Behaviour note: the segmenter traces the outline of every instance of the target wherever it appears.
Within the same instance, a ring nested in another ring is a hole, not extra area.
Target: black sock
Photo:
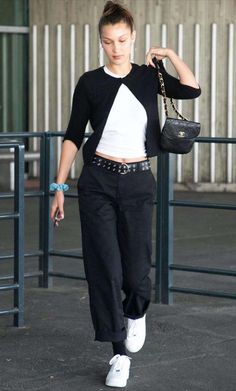
[[[116,342],[112,342],[113,350],[114,355],[118,354],[123,355],[127,355],[126,349],[125,346],[123,339],[122,341]]]

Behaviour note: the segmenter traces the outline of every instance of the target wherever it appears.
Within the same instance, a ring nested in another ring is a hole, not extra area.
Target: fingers
[[[146,65],[150,65],[154,67],[155,67],[154,63],[153,63],[152,59],[155,55],[153,51],[155,48],[151,48],[146,55]]]
[[[63,219],[64,219],[64,213],[62,214],[60,210],[59,211],[59,207],[56,211],[55,215],[54,216],[54,226],[58,226],[60,221]]]
[[[63,192],[56,191],[53,202],[51,208],[50,219],[54,222],[54,226],[58,226],[59,222],[63,219],[64,219],[64,196]]]
[[[50,216],[51,220],[55,221],[54,220],[55,214],[57,210],[58,206],[57,203],[53,202],[51,207],[51,211]]]
[[[153,56],[154,57],[152,54],[148,54],[146,59],[146,63],[147,65],[151,65],[151,66],[155,67],[155,65],[152,60]]]
[[[146,64],[155,67],[155,65],[153,61],[153,59],[155,56],[158,61],[164,59],[168,54],[168,49],[166,48],[151,47],[146,56]]]

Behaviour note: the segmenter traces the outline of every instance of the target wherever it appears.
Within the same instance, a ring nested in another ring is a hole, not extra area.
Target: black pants
[[[152,233],[152,219],[155,189],[156,185],[154,177],[150,170],[141,172],[131,172],[124,175],[110,172],[94,165],[85,165],[78,181],[78,192],[82,234],[82,242],[85,272],[89,290],[91,316],[95,331],[95,340],[116,342],[125,339],[126,333],[123,316],[135,319],[144,316],[150,301],[151,291],[151,282],[149,276],[151,261]]]

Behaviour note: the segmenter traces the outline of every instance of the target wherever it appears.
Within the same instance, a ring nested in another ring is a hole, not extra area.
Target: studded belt
[[[126,163],[117,162],[112,160],[106,159],[97,155],[94,155],[94,157],[92,161],[92,165],[93,164],[109,171],[113,173],[115,173],[123,175],[129,173],[140,171],[145,171],[150,170],[151,166],[150,167],[150,162],[148,159],[143,161],[136,162]]]

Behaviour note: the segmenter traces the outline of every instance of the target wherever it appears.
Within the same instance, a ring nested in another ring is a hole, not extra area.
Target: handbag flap
[[[167,117],[164,125],[162,131],[165,135],[167,137],[171,139],[177,139],[175,138],[184,139],[190,139],[195,138],[199,135],[200,131],[200,123],[198,122],[184,120]]]

